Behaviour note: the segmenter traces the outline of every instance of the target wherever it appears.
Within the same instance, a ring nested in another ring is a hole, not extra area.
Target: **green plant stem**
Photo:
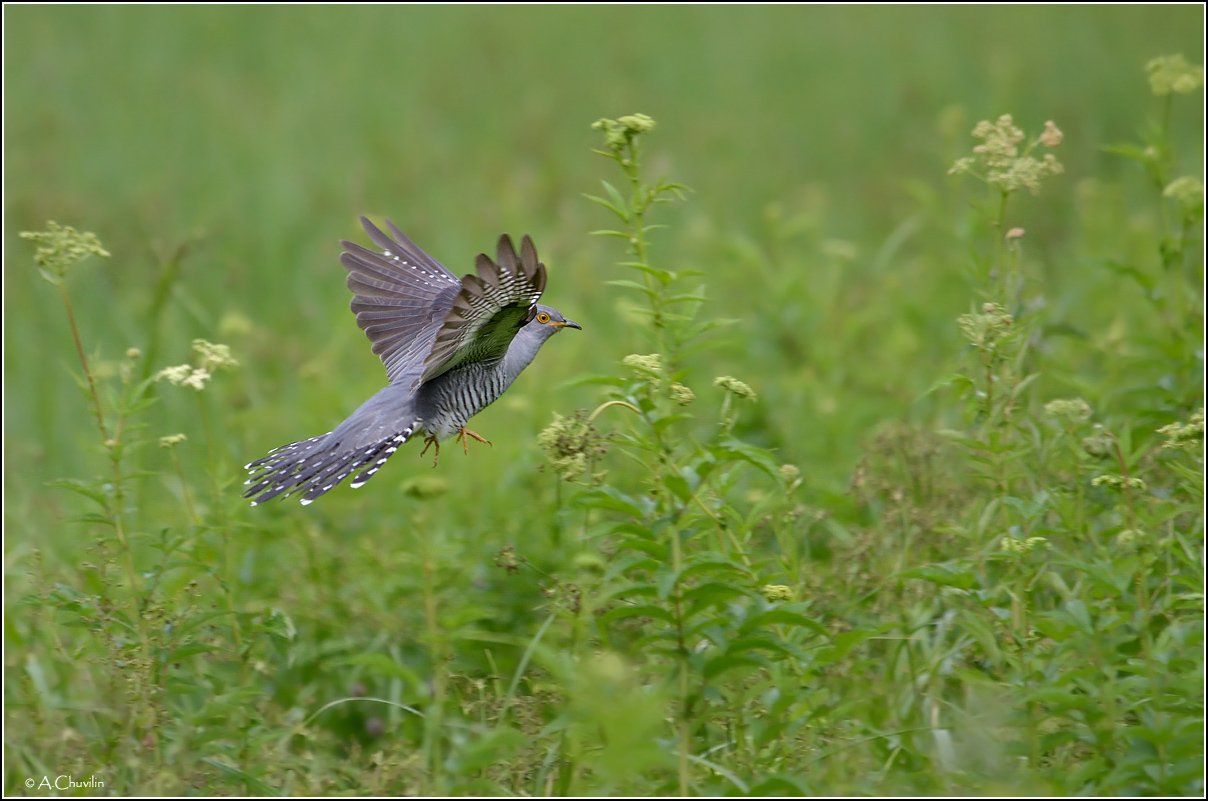
[[[651,191],[642,184],[640,172],[640,151],[636,139],[631,139],[627,146],[627,156],[618,155],[617,160],[630,182],[631,196],[628,222],[630,250],[636,262],[644,267],[648,265],[648,246],[645,216],[651,201]],[[670,367],[676,364],[676,354],[669,352],[669,343],[666,335],[662,295],[654,277],[643,268],[643,282],[646,288],[646,296],[650,305],[651,323],[655,333],[659,351],[666,355]]]
[[[419,537],[424,544],[422,558],[424,618],[432,668],[431,695],[428,713],[425,719],[423,747],[428,778],[430,794],[443,795],[443,786],[440,747],[440,731],[443,721],[446,689],[443,641],[440,634],[437,605],[435,573],[436,569],[427,537]]]
[[[1117,440],[1113,435],[1112,440],[1113,453],[1123,478],[1123,491],[1126,501],[1128,527],[1134,529],[1138,527],[1136,509],[1132,489],[1130,485],[1131,475],[1127,462]]]
[[[113,476],[113,492],[108,510],[115,537],[122,553],[122,562],[129,594],[131,623],[137,633],[140,646],[138,694],[142,709],[149,717],[131,716],[129,723],[133,734],[139,725],[153,731],[157,717],[152,696],[152,686],[155,682],[155,664],[151,642],[143,616],[145,601],[142,584],[135,565],[133,552],[126,530],[124,477],[121,466],[125,413],[120,406],[112,437],[106,425],[99,391],[83,346],[70,296],[64,281],[56,281],[64,307],[76,352],[87,383],[89,397],[103,448],[107,449]]]
[[[81,339],[77,325],[72,302],[64,281],[56,281],[65,310],[76,351],[84,375],[87,381],[95,420],[103,442],[107,442],[110,438],[104,420],[100,397]]]
[[[622,400],[610,400],[600,405],[591,413],[587,419],[588,424],[593,422],[605,409],[616,406],[625,408],[642,417],[642,411],[632,404]]]
[[[996,234],[996,268],[999,285],[998,295],[1005,302],[1009,302],[1006,294],[1008,286],[1007,281],[1007,262],[1006,219],[1008,202],[1010,192],[1000,191],[998,210],[994,223]]]
[[[171,459],[178,477],[181,483],[182,493],[182,498],[188,515],[190,519],[195,526],[199,526],[201,522],[196,510],[190,489],[180,460],[175,447],[171,447]]]
[[[687,796],[689,787],[689,765],[690,743],[688,699],[689,691],[689,675],[688,652],[685,639],[682,603],[682,591],[678,578],[682,569],[683,561],[682,547],[678,527],[669,525],[672,549],[672,568],[677,577],[673,599],[679,661],[677,726],[678,732],[678,792],[681,797]]]
[[[169,257],[161,261],[160,273],[154,289],[148,315],[147,329],[149,333],[143,372],[143,378],[149,378],[158,359],[161,337],[161,320],[172,290],[180,274],[180,267],[190,247],[189,241],[178,244]],[[148,390],[154,385],[148,385]]]

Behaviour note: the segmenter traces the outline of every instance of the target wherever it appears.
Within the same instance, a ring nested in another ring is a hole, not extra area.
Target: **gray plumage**
[[[390,382],[329,433],[280,447],[246,466],[250,476],[244,496],[255,505],[279,496],[300,495],[305,506],[350,476],[353,489],[365,484],[405,442],[420,432],[437,442],[463,430],[468,420],[503,394],[548,339],[564,327],[581,328],[554,309],[537,303],[546,283],[546,272],[529,237],[523,237],[519,254],[506,234],[499,239],[496,261],[479,253],[475,272],[459,280],[388,222],[389,236],[364,217],[361,222],[380,253],[345,240],[340,262],[348,271],[348,286],[355,294],[350,307],[384,365]]]

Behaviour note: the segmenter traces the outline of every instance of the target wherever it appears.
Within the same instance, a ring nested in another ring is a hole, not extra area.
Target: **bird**
[[[439,460],[440,442],[455,435],[468,455],[468,439],[491,445],[490,441],[465,427],[468,420],[502,395],[551,337],[566,328],[583,329],[556,309],[538,302],[546,286],[546,267],[539,260],[531,237],[524,235],[518,252],[507,233],[499,237],[494,261],[483,252],[476,257],[475,271],[459,279],[420,248],[387,219],[388,235],[365,216],[359,220],[378,251],[345,240],[339,262],[347,270],[352,312],[386,369],[388,383],[330,432],[281,446],[243,467],[249,474],[243,495],[254,506],[274,498],[298,496],[306,506],[352,475],[351,488],[361,488],[404,443],[422,434],[425,444],[421,456],[434,446],[434,468]]]

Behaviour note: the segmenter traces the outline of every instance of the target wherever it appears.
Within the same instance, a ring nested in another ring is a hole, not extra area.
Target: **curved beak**
[[[573,329],[582,330],[582,326],[576,322],[569,320],[564,321],[560,327],[575,328]]]

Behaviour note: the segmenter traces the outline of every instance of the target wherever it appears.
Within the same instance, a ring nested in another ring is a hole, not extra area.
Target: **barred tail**
[[[416,425],[412,424],[392,434],[365,444],[353,444],[333,439],[332,433],[285,445],[244,466],[250,475],[243,497],[252,499],[253,507],[281,495],[287,497],[302,493],[301,504],[308,505],[356,471],[361,470],[351,485],[354,489],[362,486],[413,433]]]

